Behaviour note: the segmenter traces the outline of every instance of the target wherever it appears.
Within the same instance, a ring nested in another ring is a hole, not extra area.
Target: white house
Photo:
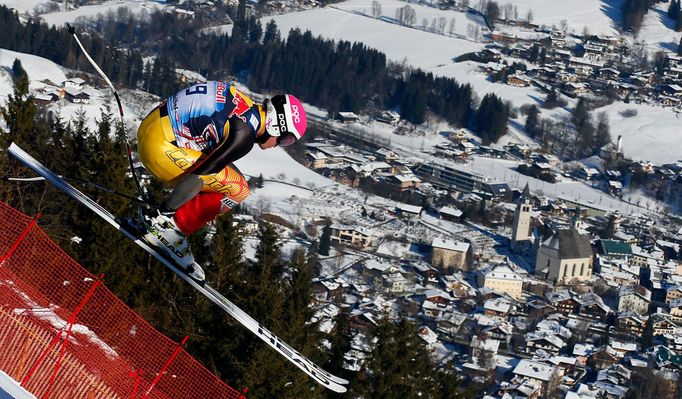
[[[625,286],[620,288],[619,295],[618,311],[621,312],[630,311],[642,315],[647,314],[651,301],[651,291],[640,285],[636,283],[636,285]]]

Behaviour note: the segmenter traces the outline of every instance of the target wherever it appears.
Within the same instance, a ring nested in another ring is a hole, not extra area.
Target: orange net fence
[[[0,368],[38,398],[198,398],[242,398],[241,394],[223,382],[191,357],[180,345],[160,333],[122,302],[94,276],[73,260],[37,226],[36,220],[0,202]]]

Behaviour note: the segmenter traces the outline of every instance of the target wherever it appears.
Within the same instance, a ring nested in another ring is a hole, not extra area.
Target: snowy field
[[[623,147],[625,156],[636,160],[649,161],[657,164],[672,163],[682,159],[682,115],[676,114],[669,108],[665,108],[643,104],[628,104],[617,102],[608,106],[598,109],[597,112],[605,111],[609,116],[611,131],[614,141],[617,139],[617,135],[623,135]],[[626,119],[620,113],[627,109],[637,110],[637,115]]]
[[[569,1],[551,0],[499,0],[500,6],[508,3],[516,5],[518,9],[518,17],[524,20],[529,10],[532,10],[533,16],[532,22],[536,24],[560,28],[564,19],[569,27],[569,31],[580,35],[586,27],[589,32],[595,34],[618,35],[622,17],[621,10],[625,0],[573,0]]]
[[[11,76],[11,69],[14,62],[17,58],[21,62],[29,77],[30,84],[29,85],[32,90],[46,85],[42,81],[48,80],[56,84],[60,85],[62,81],[66,80],[66,75],[63,68],[56,64],[44,58],[28,54],[16,52],[4,49],[0,49],[0,103],[4,103],[8,95],[13,93],[13,84]]]
[[[344,40],[352,42],[361,42],[386,54],[388,59],[398,62],[405,60],[408,64],[430,71],[435,68],[452,63],[454,58],[462,54],[479,50],[483,48],[483,44],[406,27],[387,21],[378,19],[350,10],[339,8],[347,3],[342,3],[334,7],[322,8],[270,17],[260,19],[263,25],[274,19],[284,37],[290,29],[298,27],[302,30],[310,30],[313,35],[335,40]],[[383,3],[397,3],[401,5],[407,4],[388,0]],[[394,18],[394,13],[390,13],[390,18]]]
[[[649,11],[645,16],[642,25],[638,34],[636,40],[647,44],[647,47],[650,53],[654,53],[658,51],[663,50],[675,52],[679,43],[680,37],[680,33],[674,31],[675,21],[667,17],[667,10],[669,2],[664,3],[658,3],[654,5],[654,9]],[[635,40],[631,39],[631,42]]]

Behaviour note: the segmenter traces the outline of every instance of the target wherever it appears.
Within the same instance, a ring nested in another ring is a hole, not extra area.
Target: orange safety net
[[[94,276],[72,259],[39,228],[34,220],[0,201],[0,369],[22,384],[24,388],[39,398],[194,398],[199,399],[240,398],[244,397],[211,373],[188,354],[181,346],[156,330],[121,301]]]

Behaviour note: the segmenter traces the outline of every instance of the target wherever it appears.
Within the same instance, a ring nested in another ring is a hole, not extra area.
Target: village
[[[316,226],[332,248],[320,257],[322,265],[315,287],[319,319],[328,319],[344,307],[350,309],[355,338],[352,352],[346,357],[348,368],[360,370],[374,324],[385,314],[406,314],[421,325],[420,334],[443,364],[453,360],[468,383],[476,385],[490,398],[533,398],[544,397],[603,398],[631,398],[634,383],[656,384],[673,393],[678,383],[682,346],[682,225],[679,218],[640,214],[629,215],[534,194],[527,186],[521,191],[504,184],[491,184],[485,177],[430,163],[416,165],[397,151],[350,144],[348,136],[341,142],[321,137],[306,144],[305,165],[342,184],[312,189],[314,199],[292,204],[306,237],[314,237]],[[352,198],[357,189],[364,191],[364,200]],[[322,329],[332,330],[331,323],[322,323]],[[295,227],[293,218],[283,226]],[[495,156],[514,157],[502,151]]]
[[[611,36],[589,35],[581,36],[567,34],[563,31],[537,28],[527,36],[498,32],[490,33],[490,39],[494,42],[481,52],[486,62],[481,68],[492,75],[497,74],[497,79],[514,86],[528,86],[533,85],[548,92],[558,87],[565,95],[575,98],[580,97],[604,97],[608,100],[652,104],[668,107],[678,107],[682,100],[682,56],[673,52],[662,52],[655,56],[660,57],[660,63],[655,70],[645,63],[637,65],[629,60],[634,58],[633,49],[628,47],[623,38]],[[510,67],[502,61],[506,56],[524,62],[522,68],[510,73],[505,73]]]

